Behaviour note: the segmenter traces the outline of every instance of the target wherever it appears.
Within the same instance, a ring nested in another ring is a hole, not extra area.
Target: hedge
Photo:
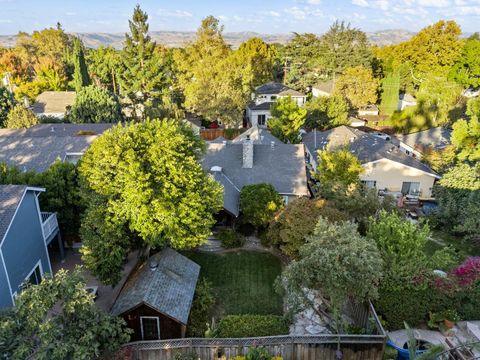
[[[221,229],[218,234],[217,236],[218,238],[221,242],[223,247],[226,248],[238,248],[243,246],[245,242],[245,237],[241,234],[236,232],[232,229],[228,228],[224,229]]]
[[[233,338],[248,337],[271,336],[288,334],[289,330],[289,324],[282,316],[272,315],[227,315],[219,321],[217,332],[218,330],[218,337],[224,338],[231,337]]]

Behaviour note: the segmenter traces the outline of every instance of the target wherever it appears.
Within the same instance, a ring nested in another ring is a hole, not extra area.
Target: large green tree
[[[106,89],[100,88],[94,85],[90,85],[82,88],[77,94],[74,103],[68,116],[70,121],[74,123],[109,123],[122,121],[123,117],[119,100],[116,95],[112,94]]]
[[[100,211],[102,220],[98,222],[95,237],[104,243],[104,249],[111,248],[112,253],[117,251],[116,239],[122,237],[115,235],[115,241],[109,242],[109,232],[125,228],[133,235],[127,237],[128,246],[134,247],[136,238],[140,245],[155,247],[170,246],[179,249],[195,247],[203,243],[207,238],[215,221],[213,215],[222,208],[221,189],[217,182],[203,171],[198,161],[203,149],[202,141],[186,126],[173,120],[164,120],[148,120],[144,123],[132,124],[127,126],[117,125],[98,138],[84,155],[80,164],[80,172],[90,190],[100,197],[89,196],[90,202],[85,220],[82,224],[82,234],[92,231],[93,211]],[[85,249],[91,256],[103,261],[100,257],[109,251],[96,252],[92,241],[85,240]],[[98,268],[94,269],[95,273],[99,273]]]
[[[121,318],[110,315],[98,309],[94,303],[93,297],[85,290],[85,280],[79,268],[72,272],[61,270],[52,277],[45,277],[40,284],[30,286],[17,295],[15,307],[11,311],[0,315],[0,353],[4,358],[13,359],[27,359],[34,353],[34,358],[41,360],[53,360],[76,359],[82,360],[99,359],[105,356],[112,356],[121,345],[129,340],[129,331],[125,327],[125,323]]]
[[[274,216],[279,210],[283,209],[284,203],[283,199],[271,184],[261,183],[260,184],[248,185],[243,187],[240,194],[240,210],[246,222],[258,227],[265,226],[272,220]]]
[[[327,130],[339,126],[348,124],[348,114],[349,108],[348,104],[343,97],[335,95],[333,96],[325,97],[323,96],[315,98],[308,102],[305,106],[307,113],[305,125],[310,129]]]
[[[338,79],[335,85],[335,92],[346,98],[349,103],[352,107],[357,109],[371,104],[375,104],[378,96],[377,94],[379,87],[379,81],[374,77],[371,69],[360,66],[346,69]]]
[[[4,127],[5,126],[5,122],[10,111],[15,105],[15,100],[12,93],[6,88],[2,86],[0,86],[0,127]]]
[[[449,75],[453,79],[458,83],[465,87],[470,87],[468,86],[476,87],[480,86],[480,61],[479,57],[480,51],[480,39],[469,39],[464,43],[462,54],[452,68]]]
[[[73,86],[76,92],[78,92],[84,87],[90,85],[90,79],[85,59],[84,51],[82,41],[76,36],[73,41],[73,63],[74,67],[73,78]]]
[[[286,143],[300,143],[300,128],[304,125],[307,114],[307,110],[301,107],[290,97],[284,97],[278,99],[271,107],[271,117],[268,121],[268,127],[274,136]]]
[[[9,112],[6,120],[4,126],[7,128],[28,128],[38,124],[39,120],[31,110],[26,108],[22,105],[18,104],[13,108]]]
[[[470,117],[470,120],[461,119],[455,122],[452,127],[453,128],[452,137],[452,143],[458,151],[458,155],[459,160],[480,161],[480,122],[479,118],[480,114],[480,100],[476,99],[471,99],[467,104],[467,113]]]
[[[300,250],[300,259],[289,264],[283,272],[279,283],[286,293],[286,303],[289,308],[295,310],[306,308],[311,308],[323,317],[333,315],[337,321],[340,317],[340,312],[349,299],[359,303],[374,299],[378,296],[377,288],[381,280],[383,263],[379,252],[374,241],[359,235],[355,224],[348,222],[344,222],[333,224],[323,218],[320,218],[312,234],[307,238],[307,242]],[[321,299],[320,304],[313,304],[311,291],[315,291],[315,295]],[[341,325],[338,321],[332,324],[337,327],[337,331],[342,331]]]
[[[113,93],[118,95],[120,90],[120,84],[123,65],[121,53],[112,47],[107,47],[101,46],[96,49],[92,49],[87,52],[87,61],[91,77],[93,83],[100,87],[104,87]]]

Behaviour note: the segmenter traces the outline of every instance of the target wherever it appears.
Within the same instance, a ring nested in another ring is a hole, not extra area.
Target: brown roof
[[[35,114],[64,113],[66,112],[68,106],[72,106],[75,100],[76,94],[74,91],[46,91],[39,95],[36,100],[32,107],[32,110]]]

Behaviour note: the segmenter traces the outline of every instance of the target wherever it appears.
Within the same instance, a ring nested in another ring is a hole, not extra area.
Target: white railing
[[[55,232],[58,230],[58,222],[57,218],[56,213],[43,212],[41,213],[42,223],[42,230],[43,236],[45,241]]]

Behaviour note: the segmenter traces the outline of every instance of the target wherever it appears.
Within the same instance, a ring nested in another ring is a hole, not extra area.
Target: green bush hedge
[[[218,337],[224,338],[229,337],[237,338],[242,337],[272,336],[277,335],[288,334],[289,330],[289,324],[282,316],[272,315],[228,315],[221,319],[218,325]]]
[[[221,229],[218,234],[217,236],[218,238],[221,242],[223,247],[228,248],[236,248],[241,247],[244,245],[245,239],[243,235],[238,233],[233,230],[229,228],[225,228],[227,229]]]

